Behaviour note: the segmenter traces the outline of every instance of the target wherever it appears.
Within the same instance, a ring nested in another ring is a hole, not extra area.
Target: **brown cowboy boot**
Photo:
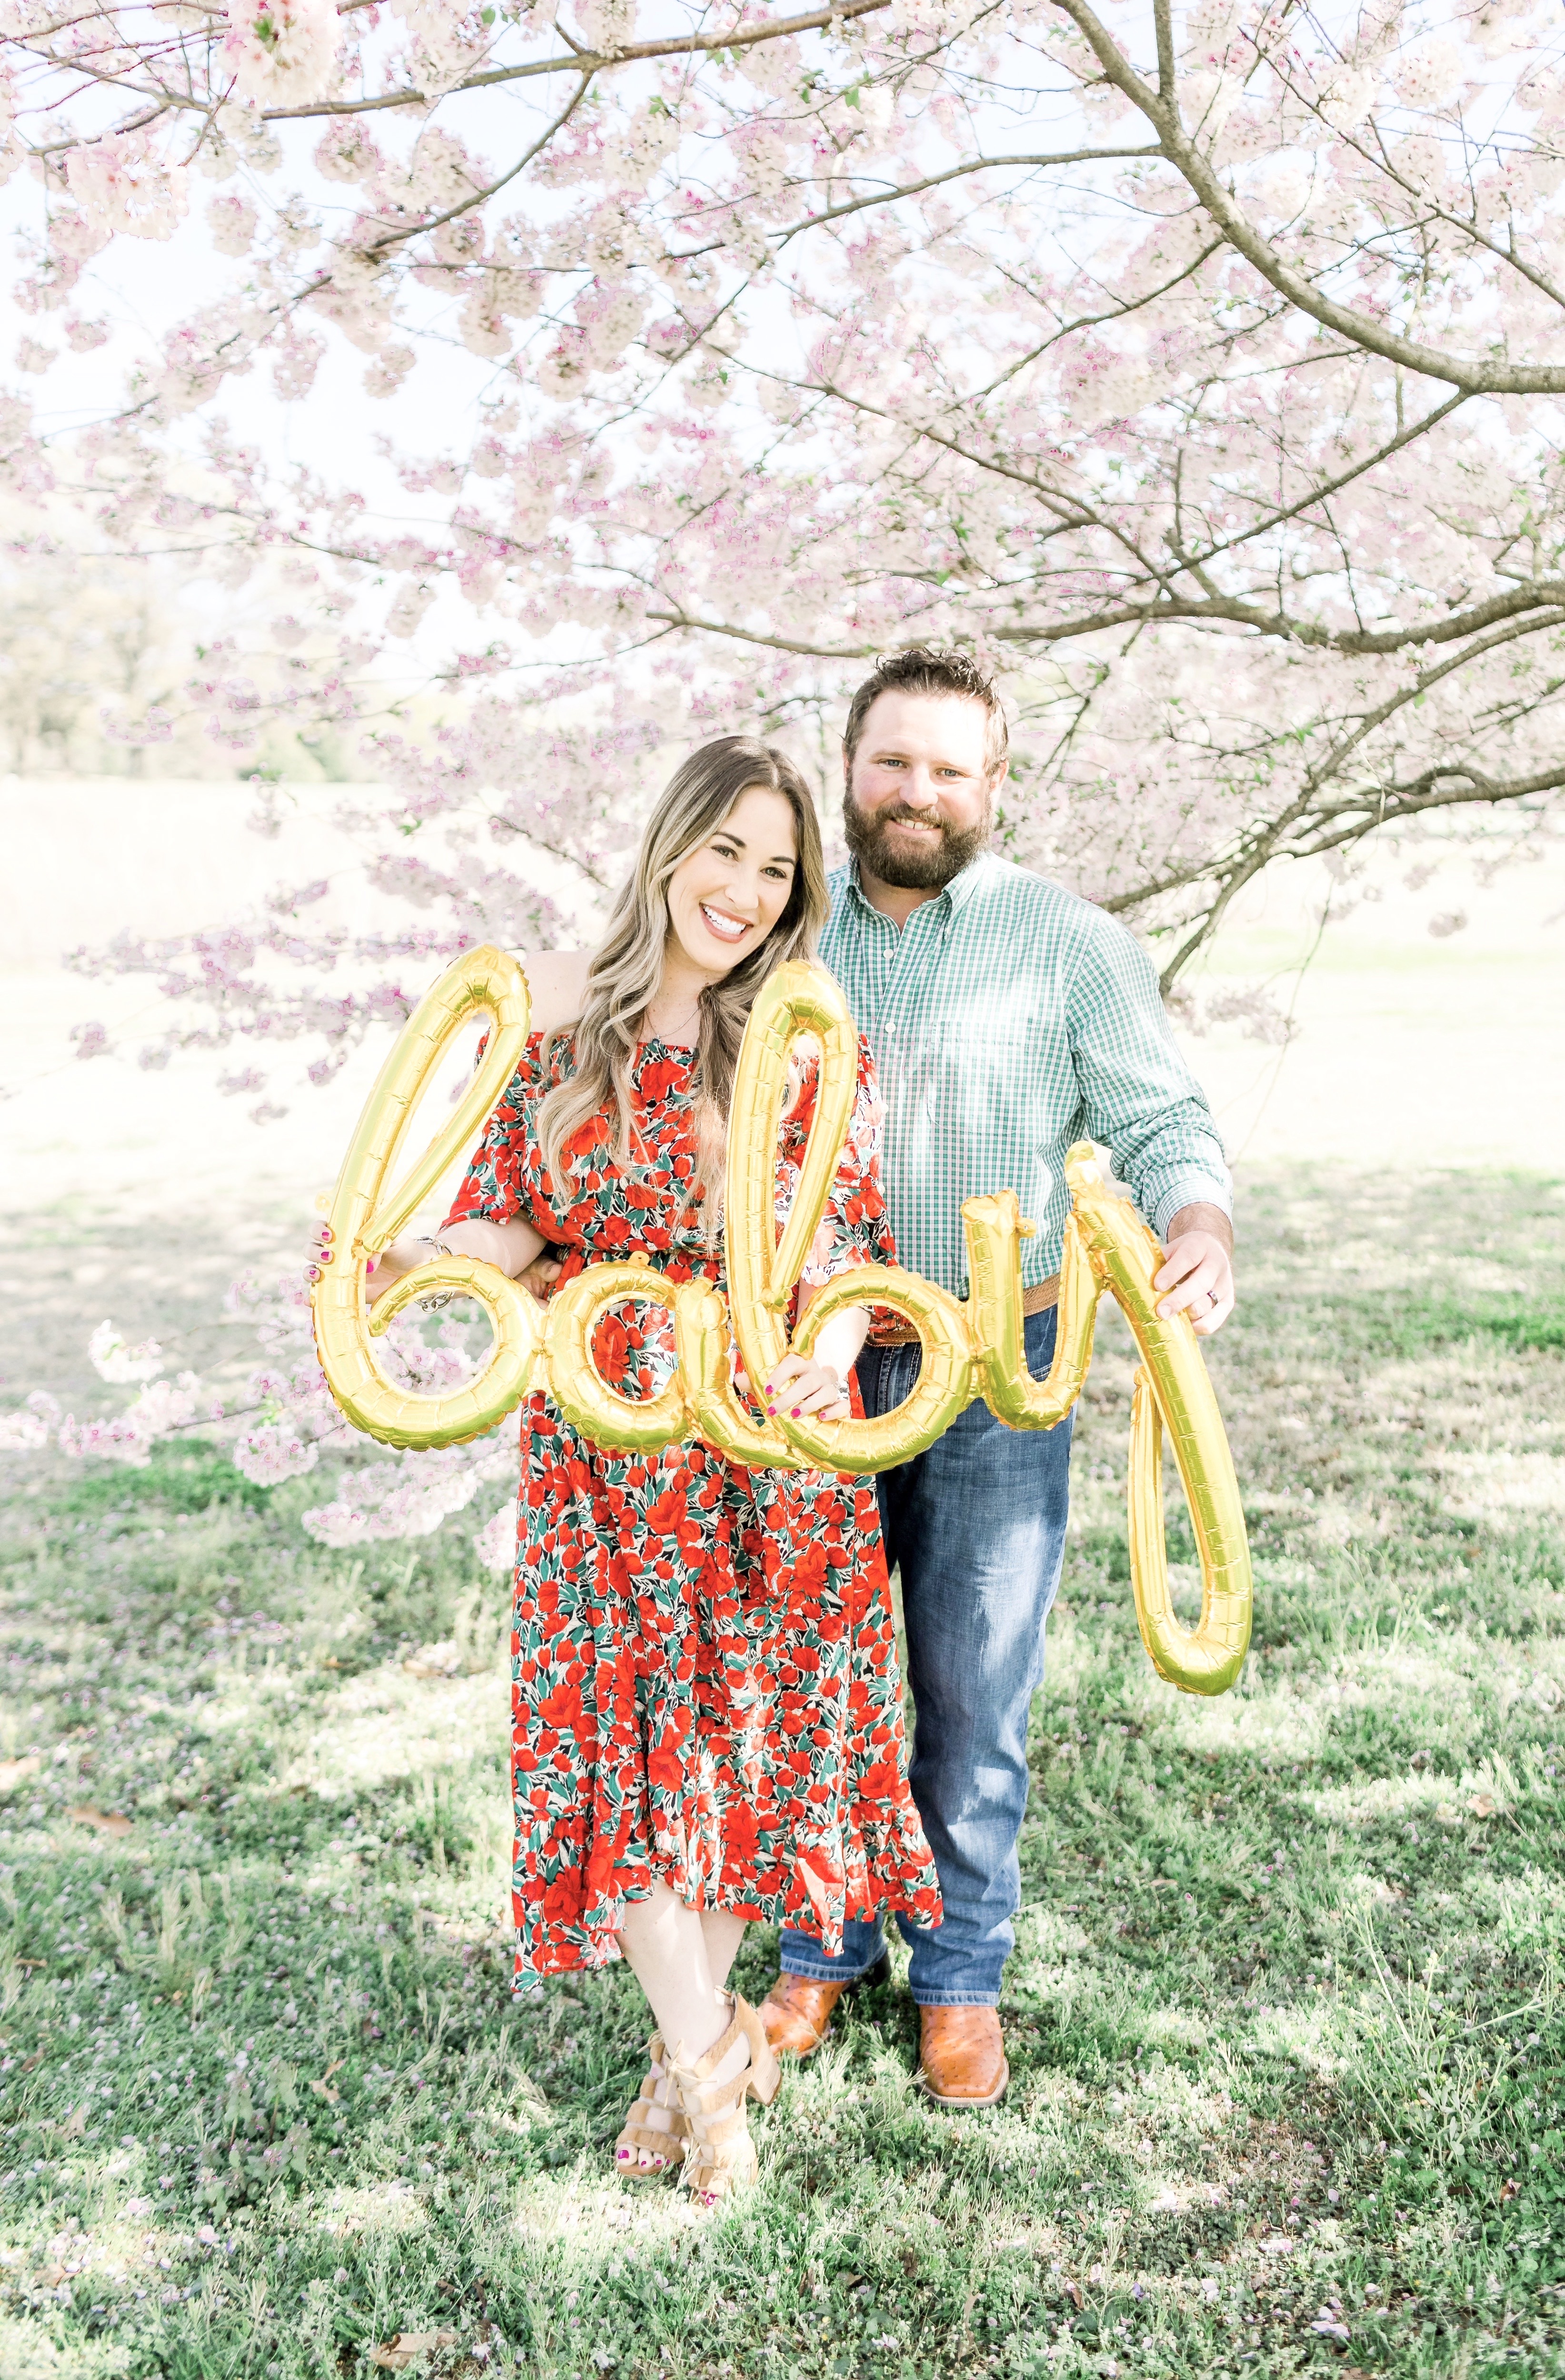
[[[802,2058],[812,2054],[827,2035],[830,2017],[840,1998],[859,1988],[884,1985],[890,1979],[889,1955],[885,1955],[862,1976],[840,1983],[783,1973],[773,1985],[759,2010],[767,2041],[775,2053],[790,2053]]]
[[[936,2103],[954,2107],[992,2106],[1001,2098],[1009,2079],[998,2011],[986,2005],[926,2006],[921,2009],[921,2082]]]

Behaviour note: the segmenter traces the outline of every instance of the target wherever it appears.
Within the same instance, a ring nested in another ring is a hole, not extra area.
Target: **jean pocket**
[[[916,1342],[910,1345],[877,1349],[866,1348],[859,1360],[858,1378],[867,1419],[880,1418],[905,1401],[917,1382],[922,1363],[922,1349]]]
[[[1057,1337],[1058,1307],[1052,1307],[1026,1318],[1024,1324],[1024,1346],[1028,1370],[1033,1379],[1040,1380],[1046,1377],[1054,1357]]]

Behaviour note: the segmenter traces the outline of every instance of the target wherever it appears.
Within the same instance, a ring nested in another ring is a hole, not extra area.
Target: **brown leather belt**
[[[912,1326],[897,1318],[888,1320],[883,1328],[872,1328],[867,1343],[876,1347],[893,1347],[917,1343],[920,1334]],[[1022,1302],[1023,1316],[1029,1317],[1049,1310],[1058,1305],[1060,1286],[1059,1276],[1056,1275],[1024,1291]]]

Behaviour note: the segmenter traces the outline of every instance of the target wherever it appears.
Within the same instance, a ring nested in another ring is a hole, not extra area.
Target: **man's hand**
[[[1165,1262],[1154,1278],[1154,1287],[1162,1293],[1157,1310],[1163,1318],[1181,1310],[1189,1312],[1197,1335],[1205,1337],[1217,1331],[1233,1310],[1236,1295],[1231,1259],[1232,1235],[1230,1220],[1219,1207],[1196,1203],[1179,1211],[1169,1222]]]

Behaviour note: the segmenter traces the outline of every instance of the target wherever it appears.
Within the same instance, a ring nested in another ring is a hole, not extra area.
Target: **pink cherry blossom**
[[[279,1422],[239,1432],[230,1443],[229,1451],[236,1467],[253,1483],[269,1488],[314,1468],[319,1457],[319,1445],[312,1439],[302,1438],[286,1422]]]
[[[482,1565],[488,1570],[508,1572],[515,1563],[518,1528],[516,1500],[512,1498],[502,1504],[490,1519],[472,1537],[473,1548]]]
[[[131,1347],[111,1322],[105,1319],[92,1333],[88,1344],[88,1356],[104,1380],[117,1384],[154,1378],[164,1368],[163,1349],[152,1339]]]
[[[340,1099],[339,1072],[366,1041],[383,1047],[448,957],[484,939],[519,950],[591,940],[623,874],[649,797],[692,741],[741,726],[787,740],[833,810],[844,699],[874,654],[917,639],[958,641],[993,666],[1013,714],[1012,766],[996,806],[998,847],[1106,905],[1149,941],[1171,1000],[1269,1041],[1287,1023],[1265,986],[1190,990],[1192,963],[1239,895],[1276,863],[1313,856],[1346,900],[1375,840],[1455,868],[1526,858],[1556,833],[1565,780],[1557,646],[1565,619],[1565,489],[1558,458],[1565,72],[1544,0],[1457,0],[1435,18],[1398,0],[1330,23],[1259,0],[1206,0],[1174,15],[1161,57],[1151,16],[1090,0],[1021,0],[1002,13],[941,0],[847,0],[819,27],[742,10],[723,20],[594,0],[567,15],[408,0],[338,14],[325,0],[233,0],[221,41],[200,12],[107,6],[84,18],[11,0],[0,11],[0,157],[25,254],[0,419],[0,472],[16,550],[200,568],[201,631],[148,701],[104,691],[104,731],[128,749],[203,744],[214,767],[255,771],[254,829],[275,836],[292,811],[275,755],[308,753],[364,867],[335,913],[312,862],[242,913],[73,954],[85,978],[141,977],[158,1009],[120,1050],[102,1022],[75,1027],[76,1051],[165,1066],[209,1051],[261,1125],[300,1096]],[[346,1441],[314,1385],[226,1401],[267,1463],[339,1460]],[[479,1455],[399,1491],[356,1486],[363,1448],[320,1507],[328,1533],[421,1527]],[[298,1308],[259,1302],[251,1314],[280,1377],[308,1368]],[[56,1426],[83,1449],[149,1444],[149,1382],[128,1419]],[[413,1331],[386,1356],[409,1379],[455,1377],[466,1355]],[[141,243],[179,230],[178,266],[149,283]],[[84,369],[92,402],[55,397]]]
[[[85,140],[69,150],[65,160],[65,177],[72,198],[100,236],[118,234],[156,240],[168,239],[182,220],[188,201],[188,173],[149,132],[128,130]]]
[[[301,105],[320,98],[331,82],[342,32],[333,0],[231,0],[225,11],[228,26],[223,45],[223,60],[242,97],[263,106]]]

